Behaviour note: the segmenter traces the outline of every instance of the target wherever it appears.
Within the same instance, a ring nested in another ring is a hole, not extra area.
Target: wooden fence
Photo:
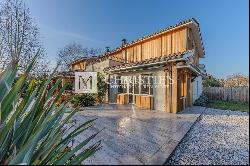
[[[210,99],[216,99],[221,100],[234,101],[249,102],[249,87],[214,87],[203,87],[203,94],[209,98]]]

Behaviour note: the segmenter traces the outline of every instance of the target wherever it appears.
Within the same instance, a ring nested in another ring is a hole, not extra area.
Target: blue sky
[[[224,78],[230,74],[239,72],[248,75],[249,63],[249,15],[249,4],[248,0],[159,0],[26,0],[25,2],[30,9],[31,13],[40,29],[41,35],[41,39],[47,51],[47,55],[50,59],[54,63],[58,50],[68,43],[76,42],[83,45],[83,47],[105,48],[107,46],[114,48],[121,44],[121,39],[125,38],[129,41],[133,40],[184,20],[193,17],[197,19],[200,25],[202,35],[206,54],[204,59],[200,62],[205,64],[208,73]]]

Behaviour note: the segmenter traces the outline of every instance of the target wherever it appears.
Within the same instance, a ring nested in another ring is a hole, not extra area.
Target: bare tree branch
[[[41,56],[38,61],[37,66],[45,62],[41,61],[45,61],[44,56],[45,52],[40,43],[39,38],[38,40],[39,34],[39,30],[33,20],[30,14],[29,8],[27,8],[22,0],[5,0],[0,6],[0,45],[1,43],[0,50],[0,68],[5,69],[7,65],[5,64],[18,62],[19,70],[22,72],[35,54],[38,49],[43,49]],[[42,72],[40,71],[34,71],[32,72]]]
[[[58,51],[58,62],[60,63],[59,70],[64,71],[68,71],[70,68],[70,64],[75,60],[85,57],[90,57],[95,56],[101,53],[101,49],[89,48],[83,48],[82,45],[75,43],[71,43],[69,44],[68,44],[63,48]]]

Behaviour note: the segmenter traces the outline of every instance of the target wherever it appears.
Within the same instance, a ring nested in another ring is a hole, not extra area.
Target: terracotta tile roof
[[[142,61],[131,63],[125,63],[121,65],[114,66],[105,68],[104,71],[105,72],[112,71],[110,70],[115,70],[130,68],[136,67],[140,65],[153,64],[153,63],[162,62],[169,60],[171,60],[180,59],[184,57],[182,56],[190,52],[190,49],[189,51],[181,52],[169,55],[166,55],[154,58],[149,59]]]
[[[74,64],[81,61],[85,61],[89,62],[93,61],[99,57],[100,56],[92,56],[90,57],[83,57],[75,60],[70,64]]]
[[[132,41],[124,45],[118,47],[108,52],[101,54],[103,55],[98,56],[89,63],[93,63],[98,62],[108,59],[110,55],[116,52],[120,51],[124,48],[128,47],[137,43],[151,38],[171,30],[173,30],[173,29],[186,24],[191,23],[193,22],[197,24],[200,38],[202,46],[203,52],[205,53],[203,44],[200,30],[198,21],[196,19],[192,18],[191,18],[178,23],[172,26],[170,26],[161,30],[157,32],[155,32],[151,34],[140,38]],[[75,63],[75,62],[76,61],[72,62]],[[82,59],[78,60],[79,61]]]
[[[55,77],[61,76],[65,77],[70,76],[68,77],[73,76],[75,76],[75,71],[62,71],[64,72],[59,72],[55,74]]]

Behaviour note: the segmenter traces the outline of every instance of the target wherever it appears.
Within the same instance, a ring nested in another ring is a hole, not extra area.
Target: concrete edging
[[[167,158],[165,162],[163,164],[165,165],[170,159],[174,154],[174,153],[179,145],[182,143],[183,143],[183,142],[186,137],[194,127],[201,119],[202,114],[203,115],[207,108],[205,107],[203,108],[205,108],[199,116],[198,116],[196,120],[191,126],[184,136],[179,142],[171,153]]]

